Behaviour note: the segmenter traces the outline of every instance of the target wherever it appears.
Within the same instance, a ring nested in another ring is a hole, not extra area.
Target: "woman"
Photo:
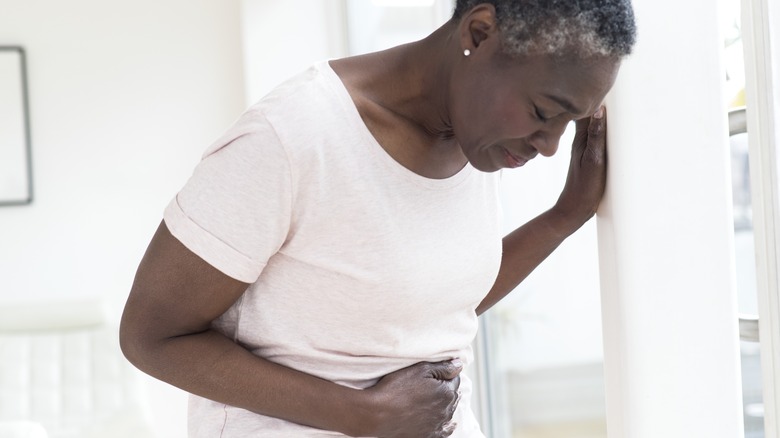
[[[460,371],[473,360],[469,346],[477,330],[477,317],[513,289],[550,253],[594,214],[604,190],[606,117],[601,103],[634,41],[633,16],[629,0],[532,1],[458,1],[453,18],[424,40],[376,53],[322,63],[288,81],[250,108],[228,132],[210,147],[188,183],[165,210],[164,218],[141,263],[122,318],[121,343],[128,360],[149,374],[191,392],[189,429],[190,437],[291,437],[350,436],[407,437],[483,437],[469,406],[472,385]],[[497,169],[520,167],[537,155],[553,156],[566,125],[576,119],[577,125],[568,180],[556,206],[502,239],[498,222]]]

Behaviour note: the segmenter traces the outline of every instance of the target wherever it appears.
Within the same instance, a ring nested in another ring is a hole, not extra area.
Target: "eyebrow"
[[[553,95],[544,94],[543,96],[557,103],[568,112],[575,115],[579,115],[584,114],[584,111],[579,110],[577,107],[568,100],[566,98]]]

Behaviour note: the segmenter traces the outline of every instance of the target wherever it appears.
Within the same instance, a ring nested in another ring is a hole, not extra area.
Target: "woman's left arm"
[[[483,313],[503,298],[519,284],[570,235],[577,230],[594,215],[604,192],[606,180],[606,120],[605,111],[602,106],[594,116],[576,121],[576,132],[572,148],[572,156],[565,186],[555,206],[504,237],[502,261],[497,278],[493,286],[476,310],[478,315]]]

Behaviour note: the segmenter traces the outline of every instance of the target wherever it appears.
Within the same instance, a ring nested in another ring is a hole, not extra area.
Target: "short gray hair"
[[[453,18],[458,19],[478,4],[489,3],[495,7],[498,24],[503,36],[502,44],[504,52],[510,55],[524,55],[532,52],[540,54],[575,54],[584,58],[595,56],[612,56],[621,58],[630,54],[636,39],[636,25],[630,0],[457,0]]]

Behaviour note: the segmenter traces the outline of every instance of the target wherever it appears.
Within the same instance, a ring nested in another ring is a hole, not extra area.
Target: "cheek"
[[[480,117],[483,122],[482,126],[484,130],[483,135],[493,141],[504,141],[524,139],[532,135],[539,130],[540,122],[533,117],[525,107],[514,100],[510,101],[501,97],[497,97],[480,111]]]
[[[497,143],[520,139],[530,136],[539,129],[539,121],[535,119],[529,105],[529,100],[524,96],[522,91],[508,87],[489,86],[488,84],[506,83],[498,80],[490,81],[482,77],[477,81],[469,83],[451,91],[453,97],[451,111],[451,117],[452,127],[456,137],[464,148],[475,152]]]
[[[491,95],[476,95],[470,99],[463,99],[457,112],[453,114],[453,128],[457,137],[466,140],[484,143],[490,143],[503,139],[513,139],[525,137],[533,132],[532,120],[527,112],[520,108],[516,101],[509,101],[501,96]]]
[[[496,91],[494,86],[489,86],[490,81],[483,76],[474,74],[460,81],[458,86],[451,90],[452,106],[450,115],[453,128],[457,137],[471,143],[484,136],[484,133],[495,129],[494,113],[496,105]]]

